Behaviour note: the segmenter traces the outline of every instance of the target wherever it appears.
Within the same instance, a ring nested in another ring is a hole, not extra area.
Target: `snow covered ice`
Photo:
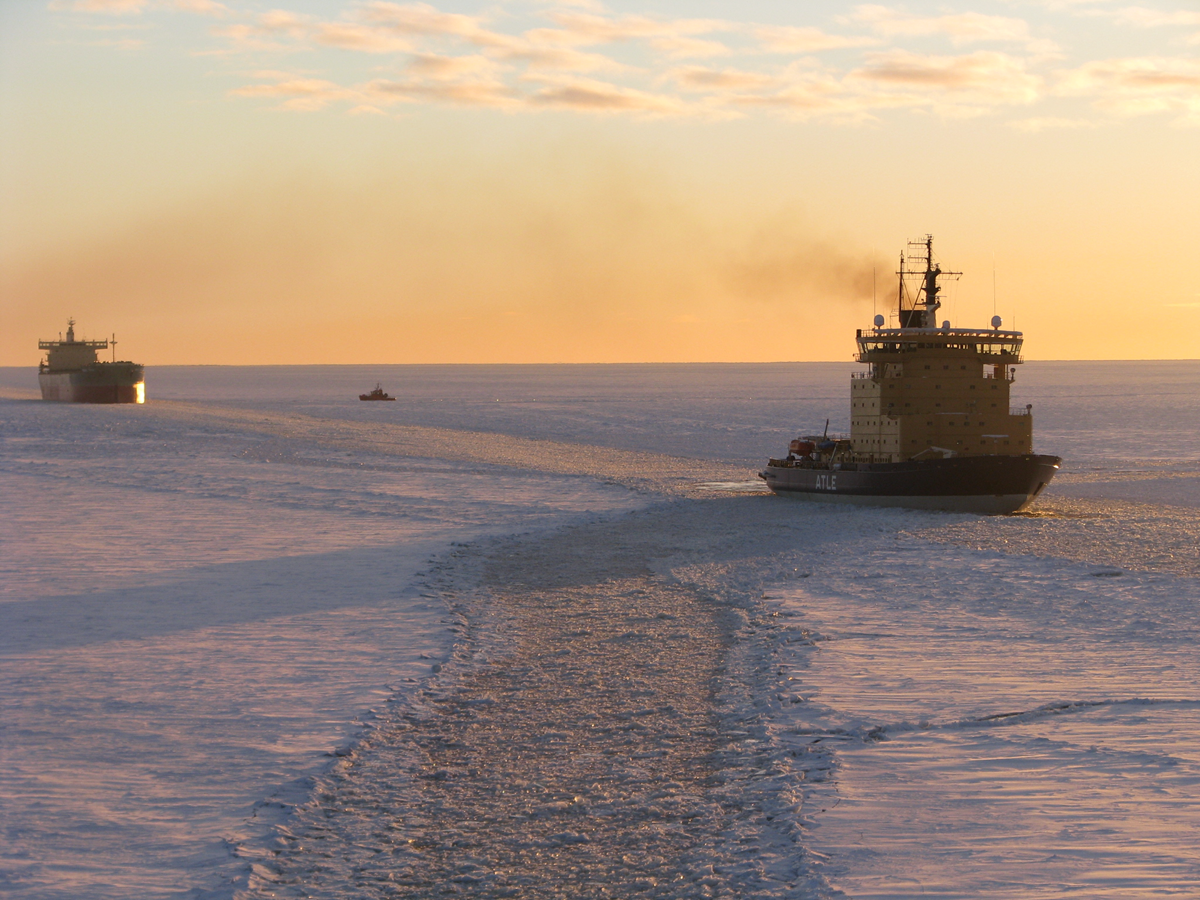
[[[1197,895],[1200,891],[1200,363],[1027,363],[1013,396],[1034,404],[1036,449],[1064,456],[1064,470],[1030,515],[1003,518],[825,507],[763,495],[752,473],[797,430],[844,430],[849,365],[480,367],[152,368],[146,407],[87,407],[36,403],[30,370],[0,370],[0,825],[0,884],[13,897],[531,896],[992,897]],[[352,398],[379,380],[400,402],[368,405]]]

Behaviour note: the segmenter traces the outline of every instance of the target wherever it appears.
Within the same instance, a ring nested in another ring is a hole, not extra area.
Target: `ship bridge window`
[[[923,367],[927,370],[928,370],[932,367],[928,364]]]

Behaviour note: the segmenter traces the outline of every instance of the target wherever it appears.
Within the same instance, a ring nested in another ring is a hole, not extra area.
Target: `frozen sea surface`
[[[244,882],[231,852],[253,832],[271,794],[302,795],[327,756],[355,737],[376,707],[402,693],[446,659],[461,624],[421,586],[427,561],[457,541],[545,526],[590,511],[630,508],[644,502],[630,490],[579,477],[494,468],[486,472],[467,459],[426,459],[376,454],[350,432],[260,412],[251,420],[218,416],[205,409],[64,406],[1,400],[0,581],[0,793],[3,798],[2,884],[20,897],[167,897]]]
[[[799,585],[778,585],[770,596],[803,621],[815,640],[785,662],[802,710],[785,728],[785,741],[839,740],[836,789],[827,792],[809,838],[832,885],[855,897],[1048,897],[1071,893],[1090,897],[1187,896],[1200,888],[1200,744],[1200,653],[1200,593],[1195,580],[1162,573],[1136,573],[1101,566],[963,550],[948,552],[919,531],[864,547],[858,559],[836,571],[821,570]]]
[[[999,519],[898,511],[834,510],[762,495],[753,468],[797,431],[844,430],[849,365],[205,368],[150,369],[146,407],[77,407],[35,403],[31,370],[0,369],[0,879],[14,897],[391,896],[405,877],[411,894],[435,896],[436,847],[486,835],[469,867],[445,872],[444,883],[483,896],[544,892],[511,867],[553,856],[578,896],[717,896],[733,885],[749,896],[1184,896],[1200,894],[1200,698],[1195,633],[1200,622],[1200,363],[1029,363],[1019,373],[1013,402],[1033,402],[1038,449],[1064,456],[1064,470],[1031,514]],[[422,768],[441,752],[509,766],[488,749],[520,720],[535,751],[569,759],[493,810],[513,826],[472,831],[435,811],[488,797],[487,766],[463,783]],[[597,674],[591,643],[631,651],[647,672],[554,705],[571,716],[519,720],[492,701],[506,667]],[[671,695],[688,665],[672,648],[691,646],[719,675],[700,707]],[[586,750],[588,721],[611,715],[613,743]],[[349,399],[379,380],[400,402],[372,405]],[[672,631],[681,611],[712,608],[712,625]],[[688,757],[670,735],[694,732],[710,750]],[[454,735],[455,708],[482,730]],[[578,879],[590,859],[608,883]]]

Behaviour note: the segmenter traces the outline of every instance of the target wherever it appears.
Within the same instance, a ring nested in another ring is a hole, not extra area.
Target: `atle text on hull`
[[[878,314],[871,329],[857,331],[857,360],[868,367],[851,378],[851,432],[849,436],[809,435],[792,440],[787,458],[771,459],[760,475],[774,493],[828,502],[1002,514],[1024,509],[1050,483],[1062,459],[1032,452],[1032,407],[1009,409],[1013,367],[1021,363],[1022,332],[1001,330],[1002,321],[995,315],[991,330],[951,328],[948,320],[937,324],[939,279],[961,274],[943,271],[934,261],[931,235],[910,245],[900,261],[896,328]]]

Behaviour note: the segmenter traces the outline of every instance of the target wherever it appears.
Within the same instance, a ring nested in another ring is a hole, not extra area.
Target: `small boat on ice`
[[[905,271],[905,256],[900,260],[897,327],[885,327],[885,317],[876,315],[873,329],[857,331],[858,361],[869,366],[851,379],[851,432],[848,437],[804,436],[792,441],[786,458],[770,459],[760,476],[774,493],[828,502],[998,514],[1014,513],[1026,507],[1052,481],[1062,459],[1032,452],[1032,407],[1009,409],[1013,367],[1021,363],[1022,332],[1001,330],[1000,316],[993,316],[991,330],[951,328],[947,320],[937,325],[939,277],[961,274],[943,271],[934,263],[931,235],[909,244],[908,261],[923,264],[924,269]]]
[[[387,394],[378,382],[376,387],[368,393],[360,394],[359,397],[360,401],[394,401],[396,398]]]

